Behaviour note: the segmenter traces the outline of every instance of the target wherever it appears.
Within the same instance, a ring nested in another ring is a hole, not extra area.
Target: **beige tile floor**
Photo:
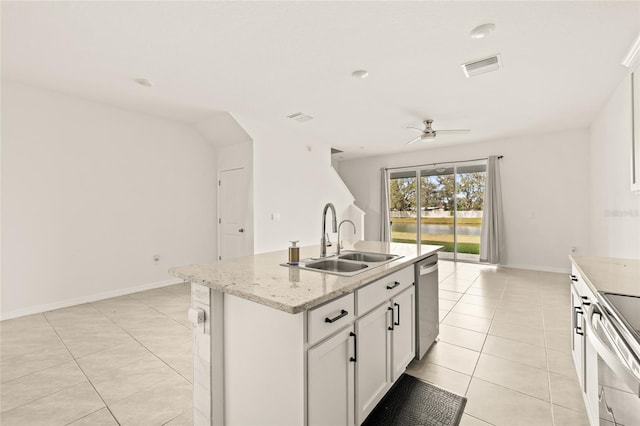
[[[91,425],[192,425],[192,370],[191,325],[185,317],[190,301],[190,288],[187,283],[172,286],[0,322],[0,422],[3,426],[18,425]]]
[[[442,261],[439,268],[440,288],[440,338],[423,359],[410,364],[408,373],[468,398],[461,425],[536,425],[574,426],[589,425],[570,352],[570,288],[567,274],[561,274],[491,267],[474,264]]]
[[[187,283],[0,322],[0,425],[192,425],[192,370],[191,327],[186,318],[190,291]],[[407,372],[469,398],[461,425],[586,425],[587,421],[570,354],[569,343],[569,286],[566,274],[504,269],[444,261],[440,263],[440,340],[423,360],[412,362]]]

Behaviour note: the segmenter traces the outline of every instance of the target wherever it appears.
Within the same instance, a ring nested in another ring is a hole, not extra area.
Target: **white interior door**
[[[245,168],[237,168],[239,169],[226,170],[219,172],[219,205],[218,209],[219,213],[218,225],[219,255],[220,260],[252,254],[246,252],[249,245],[247,243],[247,222],[248,186]]]

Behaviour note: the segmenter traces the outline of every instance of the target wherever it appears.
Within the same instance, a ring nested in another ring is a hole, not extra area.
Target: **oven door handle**
[[[593,303],[588,309],[585,323],[587,327],[587,337],[599,356],[611,369],[619,378],[625,382],[634,393],[640,397],[640,377],[628,364],[627,360],[618,347],[613,336],[611,336],[604,325],[603,320],[611,322],[611,318],[597,303]]]

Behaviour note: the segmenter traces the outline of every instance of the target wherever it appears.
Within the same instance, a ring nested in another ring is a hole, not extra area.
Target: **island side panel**
[[[305,313],[291,314],[224,293],[225,370],[225,424],[229,426],[236,425],[303,425],[305,421],[305,353],[304,341]]]
[[[195,283],[191,283],[191,307],[201,309],[205,312],[205,322],[193,328],[193,356],[194,362],[193,383],[194,425],[224,425],[223,397],[223,296],[221,292],[212,290],[208,287]]]

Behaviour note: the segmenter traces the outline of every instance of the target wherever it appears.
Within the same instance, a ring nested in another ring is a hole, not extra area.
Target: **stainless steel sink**
[[[306,268],[316,269],[324,271],[346,273],[358,271],[363,269],[368,268],[368,265],[363,263],[349,262],[342,261],[338,259],[327,259],[318,261],[307,263],[303,266]]]
[[[372,263],[384,262],[399,257],[396,255],[378,253],[358,252],[348,252],[338,256],[338,259],[349,260]]]
[[[398,255],[379,253],[352,251],[346,251],[339,255],[335,255],[317,259],[315,258],[303,259],[297,267],[300,269],[343,276],[352,276],[380,266],[402,257]]]

